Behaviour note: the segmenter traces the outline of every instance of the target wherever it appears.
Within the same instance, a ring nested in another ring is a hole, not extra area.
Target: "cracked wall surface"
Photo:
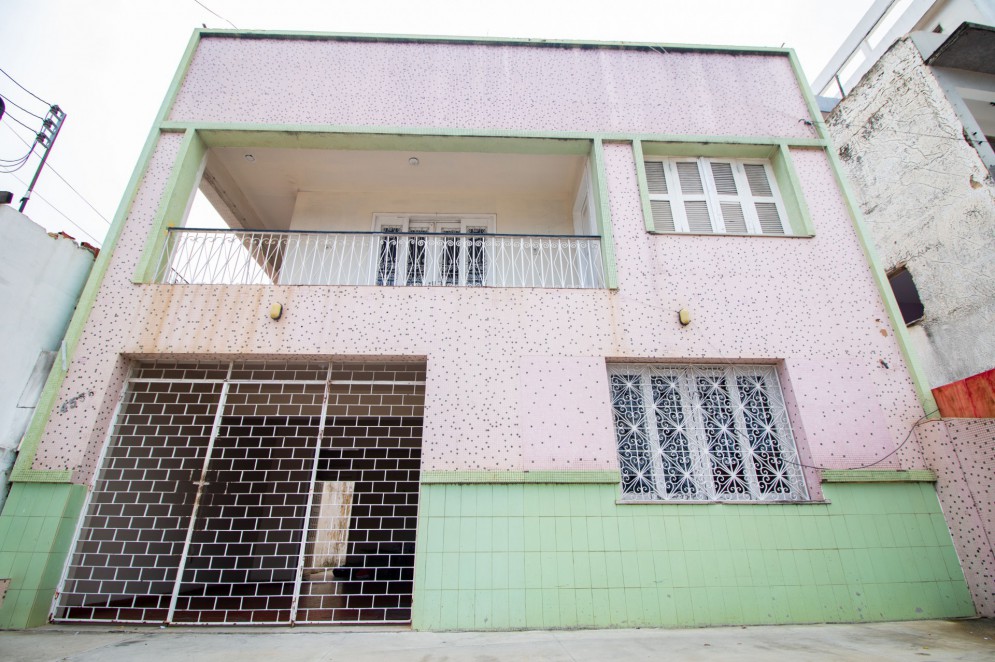
[[[905,264],[913,277],[925,307],[925,319],[909,329],[915,348],[924,365],[931,387],[940,386],[993,368],[995,360],[995,244],[995,185],[975,149],[963,139],[963,126],[941,88],[910,39],[898,40],[826,120],[847,176],[853,184],[868,227],[886,270]]]

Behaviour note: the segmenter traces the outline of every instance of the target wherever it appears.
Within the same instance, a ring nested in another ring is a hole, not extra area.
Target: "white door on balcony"
[[[479,286],[487,284],[487,270],[488,264],[486,239],[470,235],[485,235],[493,230],[493,216],[475,216],[465,217],[450,215],[438,217],[387,215],[377,214],[374,229],[381,234],[376,260],[377,264],[376,285],[435,286]]]

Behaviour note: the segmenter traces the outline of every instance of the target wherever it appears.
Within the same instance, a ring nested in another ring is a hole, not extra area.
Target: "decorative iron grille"
[[[219,284],[342,285],[578,288],[605,288],[600,236],[557,236],[466,233],[342,232],[284,232],[171,228],[157,262],[154,282],[173,284]]]
[[[622,498],[627,500],[746,501],[800,500],[806,498],[805,485],[775,370],[769,366],[742,365],[733,367],[648,365],[612,365],[609,369],[611,395],[622,480]]]

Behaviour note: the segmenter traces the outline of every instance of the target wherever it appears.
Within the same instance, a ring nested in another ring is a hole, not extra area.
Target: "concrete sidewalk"
[[[970,620],[836,625],[738,627],[677,630],[636,629],[630,630],[545,631],[494,633],[433,633],[377,628],[343,630],[338,628],[125,628],[52,626],[28,631],[0,632],[0,660],[34,661],[71,660],[109,662],[147,660],[274,662],[281,660],[317,660],[358,662],[389,660],[440,662],[523,660],[575,662],[609,660],[755,660],[904,660],[929,658],[936,660],[995,660],[995,620]]]

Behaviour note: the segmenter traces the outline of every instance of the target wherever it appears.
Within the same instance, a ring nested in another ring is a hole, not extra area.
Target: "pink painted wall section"
[[[203,38],[170,115],[171,120],[246,123],[496,129],[531,131],[628,131],[669,134],[816,137],[813,129],[798,121],[810,117],[786,56],[639,51],[610,49],[261,39]]]
[[[926,456],[928,465],[938,475],[937,490],[978,614],[982,616],[995,617],[995,492],[992,480],[995,470],[995,419],[946,419],[917,427],[916,434]]]
[[[910,379],[825,156],[817,150],[793,150],[792,156],[816,226],[816,237],[793,239],[762,237],[652,236],[644,231],[631,149],[624,143],[606,147],[614,235],[618,253],[619,288],[610,324],[614,331],[612,357],[728,359],[732,361],[785,360],[806,442],[815,464],[846,469],[877,461],[902,442],[921,413]],[[677,323],[677,310],[688,308],[694,321],[685,328]],[[897,456],[880,466],[897,467],[903,463]],[[913,454],[908,461],[914,466],[923,466]]]
[[[796,153],[799,175],[815,213],[816,238],[653,236],[645,232],[637,191],[634,158],[629,143],[608,144],[604,153],[620,283],[619,291],[338,287],[240,287],[136,285],[130,282],[179,139],[165,135],[142,186],[63,391],[63,399],[82,389],[95,395],[78,408],[54,414],[37,456],[34,468],[73,468],[79,481],[88,481],[106,434],[109,413],[120,392],[121,355],[395,357],[427,357],[424,469],[446,470],[602,469],[617,466],[604,360],[753,361],[781,363],[792,388],[786,390],[798,439],[811,463],[838,468],[860,466],[891,453],[918,417],[918,405],[881,307],[822,154],[813,150]],[[267,318],[268,306],[276,300],[285,305],[279,324]],[[681,327],[675,314],[681,306],[692,310],[692,325]]]
[[[249,356],[283,358],[409,357],[427,361],[423,468],[431,470],[606,470],[617,466],[605,361],[760,362],[778,365],[803,461],[820,467],[854,468],[891,456],[881,467],[923,467],[915,442],[894,453],[922,413],[826,157],[820,150],[794,149],[791,154],[817,231],[814,238],[649,235],[644,228],[632,145],[627,142],[607,142],[604,165],[619,280],[619,290],[134,285],[131,281],[181,142],[179,134],[163,134],[139,189],[58,401],[86,392],[78,407],[54,411],[33,464],[36,469],[72,469],[77,483],[90,481],[119,394],[128,356],[171,355],[228,358]],[[172,117],[221,121],[581,130],[617,130],[807,136],[811,129],[798,122],[801,98],[785,57],[748,56],[504,47],[453,46],[299,41],[206,39],[196,57]],[[266,313],[273,302],[284,304],[284,317],[276,323]],[[676,314],[684,306],[692,312],[692,324],[682,328]],[[810,470],[808,487],[815,497],[819,489]],[[428,81],[423,69],[445,72]]]
[[[131,277],[153,222],[182,141],[182,134],[162,134],[136,194],[130,213],[82,336],[39,445],[33,465],[35,469],[76,469],[93,461],[106,436],[112,413],[118,401],[126,372],[125,363],[120,356],[124,337],[141,334],[148,312],[143,309]]]
[[[525,356],[520,359],[519,382],[519,407],[523,445],[523,466],[529,470],[591,470],[614,469],[617,465],[611,408],[606,397],[609,387],[604,359],[594,358]]]

